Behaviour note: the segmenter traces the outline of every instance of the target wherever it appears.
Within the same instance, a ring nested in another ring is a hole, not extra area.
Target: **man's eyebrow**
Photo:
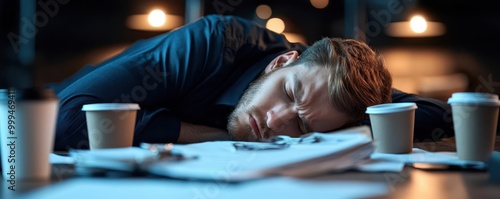
[[[294,74],[292,79],[293,83],[293,93],[294,99],[296,103],[299,103],[299,96],[298,98],[299,93],[302,89],[302,83],[299,79],[297,75],[298,74]],[[306,130],[306,134],[308,132],[313,132],[310,126],[306,120],[306,119],[302,117],[299,114],[298,118],[299,117],[303,125],[305,130]]]

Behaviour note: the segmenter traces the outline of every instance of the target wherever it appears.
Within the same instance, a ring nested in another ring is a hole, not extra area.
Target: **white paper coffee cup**
[[[21,90],[10,90],[6,99],[3,92],[0,101],[0,133],[2,164],[2,176],[9,185],[15,185],[20,181],[46,181],[50,179],[51,171],[51,166],[49,160],[49,155],[52,151],[54,141],[56,120],[57,116],[59,99],[57,99],[51,90],[25,89]]]
[[[478,161],[486,161],[493,151],[494,147],[496,131],[498,120],[500,101],[497,95],[487,93],[467,92],[460,92],[452,94],[448,101],[452,108],[457,154],[460,159]]]
[[[382,153],[391,153],[395,154],[410,153],[413,147],[414,122],[415,118],[415,110],[418,106],[414,103],[388,103],[386,104],[381,104],[368,107],[366,111],[370,118],[374,143],[377,152]]]
[[[87,127],[90,149],[111,148],[119,148],[132,147],[137,111],[141,109],[138,104],[132,103],[97,103],[95,104],[87,104],[82,107],[82,111],[86,112]]]

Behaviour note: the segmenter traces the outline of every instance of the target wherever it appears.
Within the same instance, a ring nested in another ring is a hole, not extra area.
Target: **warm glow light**
[[[324,8],[329,4],[329,0],[310,0],[310,2],[312,5],[314,7],[318,9],[322,9]]]
[[[259,18],[264,19],[268,19],[272,14],[272,10],[270,6],[263,4],[261,5],[259,5],[256,9],[256,13]]]
[[[418,28],[415,30],[419,31],[418,30],[422,31],[422,32],[416,32],[413,28],[410,21],[406,21],[404,22],[395,22],[389,23],[385,29],[385,31],[389,36],[396,37],[431,37],[443,35],[446,33],[446,28],[444,24],[439,22],[428,22],[430,21],[425,22],[425,27],[426,27],[423,32],[422,28]]]
[[[307,44],[306,41],[306,40],[303,35],[295,33],[282,32],[284,33],[281,33],[285,36],[288,41],[296,43],[300,43]]]
[[[266,28],[267,28],[272,31],[279,33],[282,33],[285,29],[285,24],[283,20],[279,18],[272,18],[268,20],[266,24]]]
[[[159,27],[164,25],[166,21],[166,15],[162,10],[156,9],[150,12],[148,16],[148,21],[151,26],[155,27]]]
[[[410,21],[410,26],[413,31],[417,33],[421,33],[425,31],[427,28],[427,23],[425,19],[421,16],[414,16]]]
[[[450,96],[454,92],[466,91],[468,83],[468,77],[461,73],[457,73],[457,67],[464,63],[466,59],[462,54],[460,59],[456,59],[457,54],[453,50],[439,47],[434,47],[416,48],[404,46],[399,47],[381,48],[380,51],[384,58],[385,65],[392,77],[392,86],[402,91],[427,95],[431,95],[439,98],[443,96]]]
[[[131,29],[137,30],[148,31],[165,31],[174,29],[184,25],[184,19],[182,16],[174,15],[167,14],[164,18],[168,20],[168,24],[165,19],[165,21],[162,25],[157,27],[153,26],[149,23],[149,18],[150,14],[146,13],[147,14],[142,14],[132,15],[127,18],[126,23],[127,27]]]

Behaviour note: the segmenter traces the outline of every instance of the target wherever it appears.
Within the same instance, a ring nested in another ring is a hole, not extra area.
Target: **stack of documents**
[[[159,158],[158,154],[142,148],[135,147],[119,149],[81,150],[71,151],[70,155],[74,158],[76,169],[94,169],[115,170],[131,172],[145,172],[157,175],[175,178],[224,181],[228,182],[241,181],[277,176],[289,176],[304,177],[322,174],[329,172],[338,172],[354,168],[359,164],[369,159],[374,150],[371,138],[370,127],[362,126],[329,133],[312,133],[303,138],[289,138],[282,136],[268,142],[253,142],[215,141],[192,144],[177,144],[171,145],[170,152],[175,151],[176,158]]]

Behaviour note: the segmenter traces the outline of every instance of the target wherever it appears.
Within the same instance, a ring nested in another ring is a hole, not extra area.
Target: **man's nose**
[[[271,130],[275,132],[278,132],[282,131],[285,127],[295,115],[296,114],[296,110],[292,107],[281,106],[277,106],[267,112],[267,125]]]

